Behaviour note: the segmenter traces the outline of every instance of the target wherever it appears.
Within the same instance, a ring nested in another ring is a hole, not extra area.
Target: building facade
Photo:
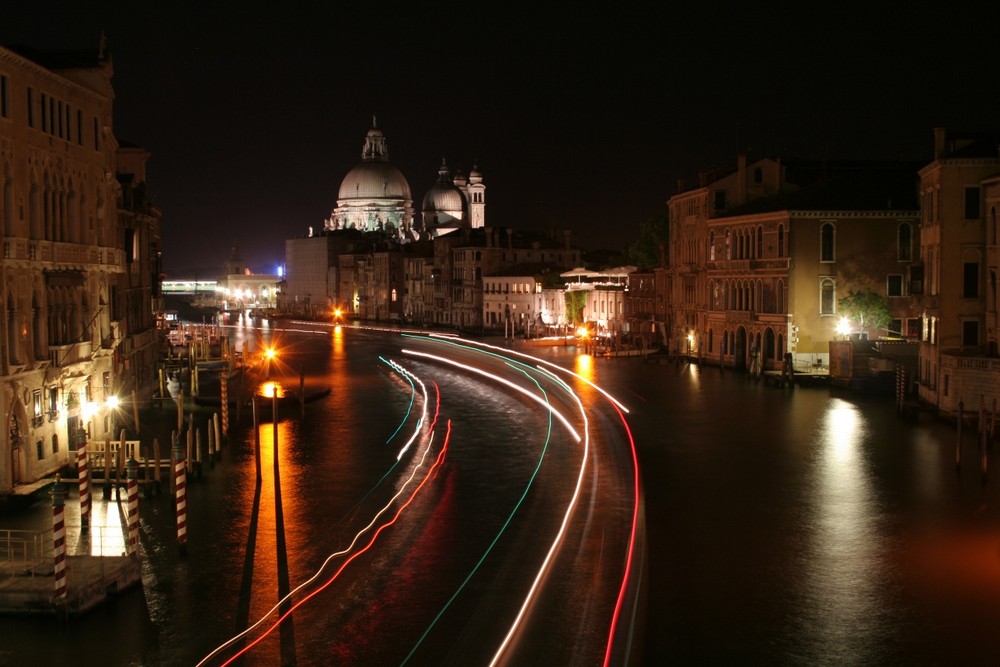
[[[116,426],[132,422],[109,407],[108,398],[143,401],[151,396],[157,363],[153,313],[159,298],[159,214],[145,198],[145,153],[138,149],[120,148],[112,130],[112,61],[100,50],[52,54],[0,48],[0,223],[4,233],[0,296],[5,307],[0,355],[0,405],[6,425],[0,438],[0,494],[53,473],[70,460],[70,449],[82,432],[95,439],[115,435]]]
[[[997,214],[1000,209],[1000,153],[1000,137],[995,133],[958,132],[942,128],[934,131],[934,160],[920,171],[921,214],[920,251],[923,264],[923,313],[919,354],[919,397],[945,413],[957,414],[960,402],[965,410],[978,410],[982,401],[989,410],[1000,397],[1000,360],[997,356]]]

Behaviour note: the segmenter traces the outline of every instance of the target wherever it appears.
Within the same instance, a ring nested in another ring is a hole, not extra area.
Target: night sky
[[[931,13],[907,2],[896,11],[863,3],[742,3],[742,10],[723,9],[717,2],[685,7],[675,3],[601,3],[593,10],[574,4],[570,12],[516,13],[508,3],[433,4],[396,13],[392,3],[325,3],[322,10],[296,4],[204,2],[14,2],[0,3],[0,43],[46,48],[95,48],[103,30],[115,67],[115,135],[151,151],[147,186],[162,216],[163,267],[170,278],[216,276],[234,243],[254,272],[271,273],[283,260],[285,240],[319,227],[335,205],[341,179],[357,163],[373,114],[388,138],[390,160],[408,177],[417,211],[442,159],[467,173],[477,162],[486,184],[488,225],[571,227],[585,249],[622,248],[636,237],[641,220],[664,213],[679,178],[694,185],[699,171],[735,162],[737,153],[788,158],[931,159],[933,127],[1000,128],[1000,97],[994,34],[997,10],[938,9]]]

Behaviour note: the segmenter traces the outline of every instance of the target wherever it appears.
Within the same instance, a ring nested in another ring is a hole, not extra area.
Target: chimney
[[[935,160],[940,159],[945,153],[945,147],[947,139],[947,128],[934,128],[934,156]]]
[[[746,154],[742,153],[737,157],[738,174],[737,185],[738,183],[737,202],[741,205],[746,203],[746,185],[747,159]]]

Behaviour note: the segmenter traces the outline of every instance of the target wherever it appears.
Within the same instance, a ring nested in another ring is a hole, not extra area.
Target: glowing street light
[[[851,327],[850,322],[847,317],[842,317],[839,321],[836,328],[836,332],[843,337],[847,337],[851,332]]]

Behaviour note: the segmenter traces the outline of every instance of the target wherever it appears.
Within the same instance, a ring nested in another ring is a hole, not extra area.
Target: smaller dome
[[[464,197],[461,191],[451,180],[448,168],[444,160],[439,169],[437,183],[424,195],[422,210],[426,212],[447,212],[451,217],[460,218],[464,207]]]
[[[451,212],[461,212],[463,207],[463,197],[460,191],[454,186],[447,186],[435,185],[426,194],[424,198],[422,210],[428,212],[434,211]]]
[[[477,184],[482,182],[482,173],[478,170],[478,166],[475,164],[469,174],[469,182],[473,184]]]

